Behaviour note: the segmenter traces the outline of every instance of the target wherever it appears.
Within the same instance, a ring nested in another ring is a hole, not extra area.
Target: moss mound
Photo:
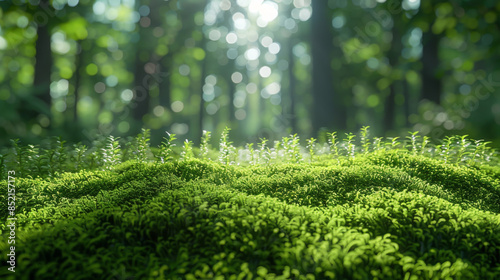
[[[500,277],[500,175],[499,168],[450,164],[443,161],[406,152],[378,151],[339,161],[320,161],[315,164],[297,163],[240,166],[217,163],[209,160],[189,159],[164,163],[125,162],[110,170],[64,173],[52,178],[17,178],[16,183],[16,247],[17,271],[14,275],[4,267],[0,274],[5,279],[55,279],[355,279],[494,279]],[[2,227],[1,251],[8,251],[8,229],[5,223]],[[7,192],[7,183],[3,182],[0,186],[2,194]],[[7,207],[3,204],[2,218],[7,218]]]

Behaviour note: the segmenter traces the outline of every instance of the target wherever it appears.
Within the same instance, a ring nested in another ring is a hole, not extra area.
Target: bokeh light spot
[[[238,120],[244,120],[246,117],[246,111],[243,109],[237,109],[234,114],[235,114],[235,118]]]
[[[162,116],[165,112],[165,108],[162,106],[159,105],[157,106],[153,109],[153,114],[158,117]]]
[[[271,68],[268,66],[264,66],[259,69],[259,75],[264,78],[268,78],[271,74]]]
[[[189,132],[189,127],[187,124],[183,123],[174,123],[173,125],[172,123],[171,129],[172,133],[174,133],[178,135],[183,135]]]
[[[92,76],[96,75],[98,71],[98,66],[93,63],[89,63],[91,64],[87,65],[86,70],[87,74],[91,76]]]
[[[257,85],[254,83],[248,83],[246,86],[246,91],[251,94],[255,93],[257,90]]]
[[[333,18],[332,22],[332,26],[337,29],[339,29],[343,27],[345,23],[345,17],[342,15],[341,15]]]
[[[243,77],[241,73],[239,72],[234,72],[231,76],[231,81],[232,79],[233,83],[240,83],[242,81]]]
[[[102,82],[97,82],[94,86],[94,88],[95,92],[99,93],[103,93],[106,89],[106,85]]]
[[[237,42],[238,38],[238,37],[235,32],[231,32],[226,35],[226,42],[229,44],[233,44]]]
[[[131,101],[133,97],[133,93],[132,90],[128,89],[124,89],[126,90],[123,90],[120,96],[123,101],[127,102]]]
[[[109,111],[105,111],[101,113],[100,113],[98,117],[98,121],[102,124],[107,124],[112,122],[113,118],[113,116],[111,112]]]
[[[119,123],[117,127],[119,132],[122,133],[127,133],[129,131],[130,127],[129,123],[125,121],[123,121]]]
[[[280,50],[280,45],[277,43],[273,43],[269,45],[269,52],[273,54],[278,54]]]
[[[217,77],[214,75],[208,75],[205,79],[205,83],[209,84],[213,86],[216,85],[217,81]]]
[[[218,107],[215,103],[211,103],[207,105],[206,110],[209,115],[213,115],[217,112],[219,108]]]
[[[173,112],[180,112],[184,109],[184,105],[183,102],[179,101],[175,101],[171,104],[171,108]]]
[[[179,66],[179,73],[184,76],[188,76],[190,73],[190,67],[188,65],[184,64],[183,64]]]
[[[245,53],[245,58],[248,60],[257,60],[259,58],[260,54],[260,50],[257,48],[249,48]]]
[[[367,106],[372,108],[378,106],[380,102],[378,95],[372,94],[366,99]]]

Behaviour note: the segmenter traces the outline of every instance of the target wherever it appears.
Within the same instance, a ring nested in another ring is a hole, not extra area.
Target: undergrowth
[[[101,137],[90,147],[80,144],[69,145],[58,137],[40,145],[24,145],[13,139],[11,147],[0,154],[0,169],[3,179],[0,183],[0,198],[6,202],[8,171],[15,171],[16,273],[8,272],[5,254],[11,245],[7,242],[10,229],[5,224],[1,224],[2,279],[338,279],[500,279],[500,173],[498,152],[488,146],[488,142],[455,135],[434,143],[427,137],[411,131],[405,139],[371,137],[367,126],[356,135],[351,133],[343,135],[331,132],[319,140],[311,138],[302,143],[298,135],[290,135],[272,143],[265,139],[239,147],[233,146],[227,127],[221,135],[218,147],[211,147],[211,132],[204,131],[199,149],[188,139],[177,141],[176,135],[167,133],[159,147],[151,147],[149,129],[133,138]],[[5,203],[0,205],[0,216],[5,220],[11,211]]]
[[[341,142],[335,132],[328,133],[328,143],[317,143],[315,138],[307,139],[304,146],[301,145],[299,136],[295,134],[274,142],[273,146],[268,146],[268,139],[262,139],[255,150],[253,142],[239,148],[235,147],[229,139],[230,128],[224,129],[219,142],[219,153],[212,152],[209,148],[212,132],[204,131],[197,157],[193,149],[193,142],[187,139],[179,147],[174,143],[177,135],[168,133],[159,147],[150,147],[150,131],[146,129],[134,139],[124,139],[116,138],[111,135],[99,137],[90,148],[82,144],[66,145],[62,139],[54,137],[45,146],[31,145],[22,146],[18,139],[11,140],[12,148],[3,150],[0,155],[1,180],[6,178],[5,170],[15,170],[18,177],[51,177],[54,173],[71,172],[82,170],[96,170],[108,169],[120,163],[132,160],[143,162],[159,162],[163,163],[176,159],[198,158],[218,161],[223,164],[231,165],[278,164],[288,163],[313,162],[321,164],[332,160],[338,163],[342,160],[355,158],[379,151],[395,151],[417,155],[421,155],[443,161],[447,163],[468,166],[496,166],[499,162],[498,152],[487,145],[491,143],[480,140],[468,139],[467,135],[461,136],[449,136],[432,145],[428,136],[419,137],[418,132],[410,132],[406,140],[400,141],[398,137],[384,139],[380,137],[369,138],[369,126],[364,126],[358,136],[352,133],[346,134]]]

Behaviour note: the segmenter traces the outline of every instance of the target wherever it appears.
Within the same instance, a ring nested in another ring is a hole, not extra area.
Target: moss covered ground
[[[406,142],[360,138],[356,143],[353,138],[335,142],[335,134],[329,134],[329,144],[316,144],[310,139],[307,147],[300,147],[298,137],[291,136],[269,147],[264,140],[254,150],[252,145],[237,149],[222,136],[218,152],[203,146],[193,149],[188,141],[182,148],[173,146],[173,136],[156,149],[145,149],[148,141],[147,132],[132,141],[134,147],[122,148],[116,139],[105,139],[101,150],[84,149],[77,161],[78,150],[55,146],[43,151],[38,147],[15,148],[4,155],[3,172],[18,171],[10,180],[15,189],[15,273],[8,270],[9,230],[7,221],[1,226],[2,279],[500,279],[500,171],[497,154],[488,150],[477,141],[460,142],[460,136],[433,146],[410,136]],[[5,177],[0,186],[2,201],[7,201],[9,178]],[[3,202],[0,213],[4,222],[10,217],[11,209]],[[43,163],[37,170],[37,160]],[[53,153],[52,159],[45,155]]]

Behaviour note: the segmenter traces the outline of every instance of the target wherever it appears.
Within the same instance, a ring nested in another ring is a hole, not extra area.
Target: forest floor
[[[206,159],[191,158],[163,163],[153,162],[126,161],[106,170],[68,172],[47,178],[15,177],[16,212],[15,217],[15,272],[10,271],[6,256],[13,244],[8,243],[11,230],[6,222],[1,229],[0,250],[3,256],[0,277],[4,279],[296,279],[500,279],[500,168],[488,165],[469,165],[446,163],[441,159],[399,150],[379,150],[339,160],[320,158],[312,162],[248,165],[228,165]],[[2,205],[2,218],[7,220],[9,212],[6,205]],[[2,193],[7,193],[8,184],[4,181],[0,186]]]

